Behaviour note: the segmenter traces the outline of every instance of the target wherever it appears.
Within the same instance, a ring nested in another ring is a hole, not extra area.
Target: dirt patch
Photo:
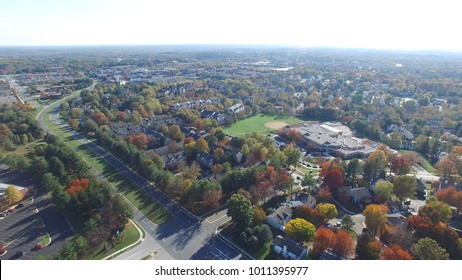
[[[273,122],[269,122],[265,123],[265,127],[272,129],[280,129],[289,124],[285,123],[287,122],[275,121],[271,121]]]

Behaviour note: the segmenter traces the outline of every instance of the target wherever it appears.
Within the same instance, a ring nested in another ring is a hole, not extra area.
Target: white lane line
[[[209,221],[207,218],[206,221],[210,224],[212,224],[226,217],[229,217],[226,215],[224,215],[212,221]]]

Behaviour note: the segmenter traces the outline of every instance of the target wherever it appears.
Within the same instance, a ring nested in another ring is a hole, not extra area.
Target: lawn
[[[420,162],[422,167],[428,172],[433,173],[435,169],[430,163],[427,159],[426,159],[419,153],[414,151],[400,150],[399,153],[402,154],[406,154],[410,153],[415,154]]]
[[[92,168],[95,174],[101,174],[121,193],[152,222],[156,224],[161,224],[167,221],[170,217],[170,215],[166,209],[156,202],[147,194],[122,175],[103,159],[93,153],[79,142],[70,136],[57,125],[49,119],[49,111],[44,116],[44,122],[53,132],[57,136],[67,145],[78,153]],[[71,223],[79,229],[79,225],[75,225],[71,220]]]
[[[275,130],[265,127],[265,123],[270,122],[284,122],[288,124],[293,124],[303,122],[303,120],[293,116],[278,116],[262,115],[258,115],[239,121],[230,127],[224,129],[224,132],[229,135],[241,137],[252,132],[260,132],[265,133]]]
[[[126,225],[124,232],[125,236],[122,242],[117,244],[112,248],[108,249],[105,249],[105,245],[103,244],[98,248],[95,251],[97,252],[93,256],[88,259],[93,260],[100,260],[111,254],[116,252],[124,248],[133,244],[134,245],[136,241],[140,238],[140,234],[138,230],[136,228],[131,221]]]

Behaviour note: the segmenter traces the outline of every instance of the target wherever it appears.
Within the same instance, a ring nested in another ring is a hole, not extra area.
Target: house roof
[[[279,222],[280,223],[284,223],[284,222],[287,218],[293,214],[293,210],[288,206],[284,205],[286,206],[282,206],[275,210],[272,214],[268,215],[268,218],[271,218]]]
[[[369,189],[368,189],[364,187],[359,187],[361,188],[348,189],[348,193],[350,196],[357,197],[369,197],[370,195]]]
[[[291,239],[290,239],[279,235],[274,238],[273,242],[273,246],[277,246],[281,248],[282,248],[286,247],[288,252],[290,252],[297,256],[301,256],[306,249],[298,243]]]
[[[393,226],[398,229],[404,230],[407,228],[408,224],[407,218],[401,214],[399,213],[393,213],[387,215],[387,223],[392,226]]]

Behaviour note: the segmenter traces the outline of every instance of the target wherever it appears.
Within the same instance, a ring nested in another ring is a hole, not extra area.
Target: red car
[[[35,246],[36,249],[41,249],[45,247],[41,244],[39,243],[38,242]]]

